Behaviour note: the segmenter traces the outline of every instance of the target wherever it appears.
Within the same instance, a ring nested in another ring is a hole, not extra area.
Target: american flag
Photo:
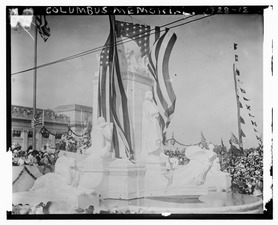
[[[120,68],[117,50],[116,41],[116,32],[115,19],[113,15],[109,15],[110,23],[110,34],[102,51],[100,55],[100,72],[99,81],[98,104],[98,116],[101,116],[105,118],[107,122],[111,122],[114,124],[113,135],[113,139],[112,143],[115,151],[115,157],[120,158],[120,152],[119,150],[120,146],[119,140],[121,140],[125,147],[125,151],[128,158],[133,159],[133,150],[131,147],[131,131],[127,100],[121,77]]]
[[[129,38],[135,41],[140,48],[141,56],[142,58],[146,56],[148,57],[148,66],[149,70],[153,77],[155,82],[153,88],[153,92],[154,100],[159,110],[159,122],[162,129],[163,137],[163,143],[165,143],[167,129],[170,123],[173,114],[175,109],[176,97],[172,85],[169,74],[169,69],[168,65],[171,52],[174,45],[177,37],[174,33],[169,32],[169,29],[164,29],[157,26],[153,27],[153,26],[116,21],[116,27],[117,37],[125,38]],[[126,39],[123,40],[125,43]]]
[[[171,52],[177,38],[175,34],[166,29],[162,36],[156,41],[150,53],[149,58],[149,63],[148,67],[150,71],[154,78],[155,82],[153,90],[154,99],[158,107],[160,115],[159,118],[162,129],[163,135],[163,142],[165,142],[167,129],[171,121],[173,114],[175,110],[176,96],[173,89],[169,73],[169,60]]]
[[[44,125],[44,109],[43,112],[39,115],[38,115],[34,118],[32,118],[31,122],[31,126],[32,128],[36,126],[41,124]]]
[[[46,42],[50,35],[50,28],[48,27],[48,23],[46,19],[46,16],[44,15],[37,15],[35,18],[35,23],[37,27],[39,33],[42,38],[43,38],[44,42]]]
[[[231,133],[231,136],[230,141],[238,145],[239,145],[239,142],[237,138],[234,134],[235,133]]]
[[[161,35],[161,31],[160,27],[154,27],[147,25],[137,24],[119,21],[116,21],[115,25],[116,27],[116,34],[118,38],[124,38],[122,42],[126,42],[128,39],[126,38],[129,38],[136,42],[140,49],[141,55],[142,58],[150,53],[151,48],[152,48],[154,43],[159,39]]]

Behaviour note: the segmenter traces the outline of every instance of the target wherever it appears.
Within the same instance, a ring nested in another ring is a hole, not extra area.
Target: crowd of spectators
[[[175,169],[179,166],[186,165],[188,164],[189,160],[185,155],[185,153],[186,149],[179,150],[177,147],[175,151],[171,150],[168,149],[164,150],[164,154],[169,157],[167,162],[166,163],[166,169],[168,170]]]
[[[252,195],[261,196],[263,191],[263,146],[261,145],[260,147],[240,150],[241,154],[235,154],[233,147],[232,147],[222,155],[220,160],[221,170],[229,173],[232,179],[232,184],[231,188],[234,193],[247,194]]]
[[[78,208],[72,209],[72,206],[64,202],[52,202],[50,201],[46,203],[46,204],[42,202],[37,205],[21,204],[22,203],[12,205],[12,212],[10,212],[14,215],[25,215],[44,214],[42,215],[49,214],[142,214],[144,213],[142,208],[138,208],[136,211],[126,210],[121,210],[116,206],[110,207],[112,208],[102,207],[95,207],[92,205],[86,208]]]
[[[53,172],[55,163],[58,158],[59,150],[49,148],[48,146],[43,146],[43,148],[39,150],[33,150],[31,145],[25,150],[21,149],[21,145],[15,145],[11,148],[12,154],[12,165],[15,166],[22,166],[26,165],[33,166],[37,166],[42,170],[43,174],[47,173],[48,172]]]

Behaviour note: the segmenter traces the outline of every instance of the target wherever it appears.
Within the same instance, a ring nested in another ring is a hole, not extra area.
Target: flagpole
[[[233,65],[233,72],[234,76],[235,88],[236,99],[237,105],[237,113],[238,127],[238,131],[239,143],[239,147],[243,149],[242,139],[241,130],[240,114],[240,107],[237,91],[238,90],[237,87],[236,75],[235,66],[235,62]]]
[[[34,68],[33,83],[33,118],[35,118],[36,112],[36,99],[37,79],[37,68],[36,70],[37,64],[37,27],[35,24],[34,28],[35,32],[35,36],[34,57]],[[33,130],[33,136],[32,147],[34,151],[36,148],[36,127],[34,123]]]

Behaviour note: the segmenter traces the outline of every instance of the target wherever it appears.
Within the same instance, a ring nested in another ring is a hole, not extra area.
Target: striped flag
[[[115,21],[117,37],[125,38],[129,38],[136,42],[140,49],[142,59],[146,56],[149,62],[148,65],[149,70],[153,77],[155,81],[153,92],[154,100],[158,107],[159,111],[159,122],[162,129],[163,137],[163,143],[165,143],[166,137],[166,132],[171,120],[171,118],[174,112],[175,108],[176,97],[171,84],[168,65],[171,52],[173,47],[176,40],[176,35],[170,32],[169,33],[169,29],[163,29],[159,27],[154,27],[147,25],[137,24],[124,22],[120,21]]]
[[[112,122],[114,125],[112,141],[114,152],[115,150],[115,157],[118,158],[120,157],[120,152],[119,150],[120,146],[119,140],[121,140],[125,147],[125,153],[129,159],[133,159],[133,151],[131,147],[131,131],[127,101],[127,99],[123,85],[121,77],[120,68],[117,50],[116,41],[116,31],[115,20],[114,16],[110,15],[109,17],[110,23],[110,34],[103,49],[102,50],[100,56],[100,71],[99,82],[98,105],[98,116],[104,117],[107,122]]]
[[[149,55],[149,62],[148,66],[149,70],[154,78],[155,82],[154,84],[153,91],[154,100],[159,110],[159,121],[162,129],[163,137],[163,142],[165,142],[167,129],[171,121],[173,114],[175,110],[176,96],[174,92],[169,74],[169,61],[170,55],[177,38],[175,34],[166,29],[162,36],[156,41]]]
[[[41,124],[44,125],[44,109],[43,111],[40,115],[35,118],[32,118],[31,125],[32,128],[36,126]]]
[[[48,23],[46,19],[46,16],[44,15],[39,15],[35,16],[35,23],[37,27],[37,29],[41,37],[43,38],[44,42],[46,42],[50,35],[50,28],[48,27]]]
[[[236,136],[232,133],[231,132],[231,136],[230,141],[238,145],[239,145],[239,142]]]

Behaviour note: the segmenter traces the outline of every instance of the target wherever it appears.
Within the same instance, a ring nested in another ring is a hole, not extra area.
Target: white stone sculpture
[[[89,151],[90,155],[84,160],[77,163],[75,159],[70,157],[65,154],[58,158],[55,165],[55,173],[49,173],[37,179],[34,184],[30,191],[35,191],[46,195],[57,196],[66,194],[76,196],[83,193],[93,193],[95,188],[99,185],[103,177],[103,159],[110,153],[113,129],[113,123],[106,123],[103,117],[98,118],[98,123],[96,127],[92,133],[93,143],[94,143]]]
[[[158,120],[159,113],[158,108],[154,102],[153,97],[153,95],[151,91],[147,91],[145,94],[145,99],[143,103],[142,122],[142,145],[141,156],[142,160],[146,160],[152,156],[152,154],[156,155],[160,155],[161,151],[162,135],[162,133]]]

